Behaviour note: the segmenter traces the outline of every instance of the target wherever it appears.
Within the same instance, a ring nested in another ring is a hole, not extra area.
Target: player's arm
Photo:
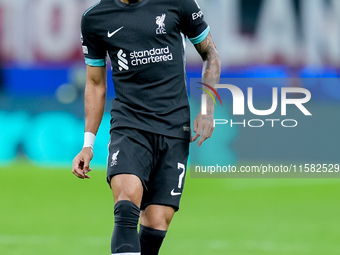
[[[202,42],[194,45],[196,49],[201,56],[203,61],[202,78],[202,82],[209,85],[213,87],[219,83],[220,76],[221,70],[221,64],[219,56],[214,42],[210,33]],[[209,96],[207,96],[207,114],[202,116],[201,112],[199,113],[194,121],[194,130],[195,134],[192,141],[196,141],[201,135],[201,137],[197,144],[199,147],[207,139],[212,135],[214,128],[214,119],[213,115],[214,111],[214,104],[213,99]]]
[[[85,132],[89,132],[89,134],[93,136],[96,135],[101,122],[104,111],[105,105],[107,85],[106,80],[106,67],[96,67],[87,65],[87,75],[85,93]],[[90,171],[89,164],[93,157],[92,146],[90,146],[85,142],[83,148],[79,154],[74,158],[73,163],[72,172],[78,177],[82,179],[86,178],[90,178],[87,173]]]

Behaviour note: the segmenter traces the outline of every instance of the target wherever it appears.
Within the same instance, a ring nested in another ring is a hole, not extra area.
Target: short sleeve
[[[95,33],[90,23],[86,17],[87,16],[83,16],[82,18],[81,25],[81,35],[82,47],[85,59],[85,63],[88,65],[98,67],[105,66],[106,64],[106,51],[97,35]]]
[[[180,27],[182,31],[189,39],[193,44],[197,44],[203,41],[208,35],[210,31],[210,28],[204,19],[204,15],[199,6],[196,0],[180,0],[180,23],[181,21]]]

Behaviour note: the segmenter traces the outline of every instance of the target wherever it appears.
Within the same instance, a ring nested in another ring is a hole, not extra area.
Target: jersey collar
[[[144,5],[148,2],[150,1],[148,0],[143,0],[134,4],[128,4],[124,3],[119,0],[114,0],[117,5],[123,8],[136,8],[140,7]]]

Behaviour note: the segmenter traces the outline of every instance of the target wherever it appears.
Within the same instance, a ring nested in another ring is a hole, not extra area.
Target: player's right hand
[[[89,179],[90,177],[88,174],[91,170],[89,166],[91,159],[92,161],[93,156],[93,152],[91,147],[84,147],[79,154],[75,157],[73,161],[72,172],[75,175],[79,178],[84,179]]]

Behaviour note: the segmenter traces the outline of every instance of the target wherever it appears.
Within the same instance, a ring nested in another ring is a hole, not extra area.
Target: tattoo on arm
[[[198,52],[201,56],[203,61],[203,82],[208,82],[208,84],[214,83],[213,85],[218,83],[219,81],[221,69],[221,64],[217,50],[214,42],[210,33],[209,33],[206,39],[204,40],[200,43],[195,45],[195,47]]]
[[[221,62],[214,42],[210,33],[209,33],[206,39],[205,39],[200,43],[195,45],[195,47],[198,52],[201,56],[203,61],[202,77],[203,83],[209,84],[213,87],[215,86],[214,85],[219,83],[220,76],[221,70]],[[214,109],[214,104],[213,100],[208,100],[208,111],[207,113],[211,112],[212,113]]]
[[[207,120],[212,122],[213,120],[214,122],[214,118],[211,116],[205,115],[200,118],[203,120]]]

